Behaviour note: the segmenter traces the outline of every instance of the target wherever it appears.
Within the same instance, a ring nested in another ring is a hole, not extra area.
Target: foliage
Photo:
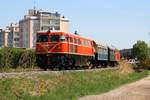
[[[31,68],[36,65],[35,58],[34,50],[29,50],[17,48],[1,48],[0,51],[0,69],[4,69],[15,68],[20,67],[27,68]]]
[[[26,68],[33,68],[36,64],[36,60],[35,51],[33,50],[27,50],[25,51],[24,51],[20,57],[19,62],[19,66]]]
[[[145,59],[147,60],[142,61],[137,65],[141,67],[139,68],[146,69],[150,70],[150,58]]]
[[[18,100],[16,99],[23,100],[74,100],[78,98],[79,97],[87,95],[103,93],[115,88],[123,84],[129,83],[137,80],[148,75],[148,71],[144,71],[140,73],[134,72],[133,72],[129,74],[121,74],[116,70],[97,70],[99,71],[83,72],[73,72],[55,73],[44,74],[30,77],[22,77],[24,76],[17,78],[4,78],[0,80],[0,90],[1,88],[0,95],[2,100],[10,100],[8,99],[14,100]]]
[[[148,45],[143,41],[139,41],[141,40],[137,41],[137,43],[133,45],[133,56],[139,60],[142,61],[146,60],[148,57]]]

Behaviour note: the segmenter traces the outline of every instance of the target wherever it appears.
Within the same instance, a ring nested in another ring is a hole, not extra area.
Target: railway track
[[[98,71],[106,70],[115,69],[113,70],[118,69],[120,68],[118,67],[109,67],[105,68],[93,69],[86,69],[82,70],[84,69],[76,70],[63,70],[55,71],[49,70],[45,71],[40,69],[33,69],[32,71],[24,72],[15,72],[5,73],[7,72],[0,73],[0,79],[5,78],[17,78],[26,77],[30,77],[38,75],[47,74],[61,74],[65,73],[78,72],[83,72]]]

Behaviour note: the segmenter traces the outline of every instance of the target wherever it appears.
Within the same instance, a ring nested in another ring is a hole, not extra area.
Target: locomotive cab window
[[[67,38],[63,35],[61,36],[60,37],[60,41],[65,41],[66,39]]]
[[[37,42],[48,42],[48,35],[38,35],[37,38]]]
[[[58,35],[51,35],[50,40],[52,42],[58,42],[60,38],[60,36]]]

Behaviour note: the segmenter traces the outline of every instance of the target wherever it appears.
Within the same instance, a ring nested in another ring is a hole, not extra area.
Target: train
[[[117,49],[110,46],[100,44],[96,42],[92,39],[89,39],[76,34],[66,33],[68,32],[52,31],[40,31],[42,32],[37,32],[36,52],[36,57],[37,65],[41,68],[46,70],[47,69],[52,69],[56,68],[61,69],[66,69],[71,68],[69,69],[78,68],[95,68],[100,67],[115,66],[120,60],[120,53]]]

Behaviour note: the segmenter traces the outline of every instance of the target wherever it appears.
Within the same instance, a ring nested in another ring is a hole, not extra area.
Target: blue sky
[[[114,45],[116,47],[120,49],[125,48],[129,48],[138,40],[143,40],[147,42],[148,43],[150,43],[150,35],[147,34],[150,32],[150,0],[1,0],[0,11],[1,12],[0,17],[0,27],[3,27],[10,24],[12,22],[16,22],[23,18],[23,17],[27,12],[27,10],[33,8],[34,4],[35,4],[37,8],[54,12],[57,11],[63,15],[69,18],[71,23],[70,31],[73,32],[77,30],[79,34],[85,37],[91,38],[99,42],[106,43],[110,45]],[[36,3],[33,2],[35,1]]]

